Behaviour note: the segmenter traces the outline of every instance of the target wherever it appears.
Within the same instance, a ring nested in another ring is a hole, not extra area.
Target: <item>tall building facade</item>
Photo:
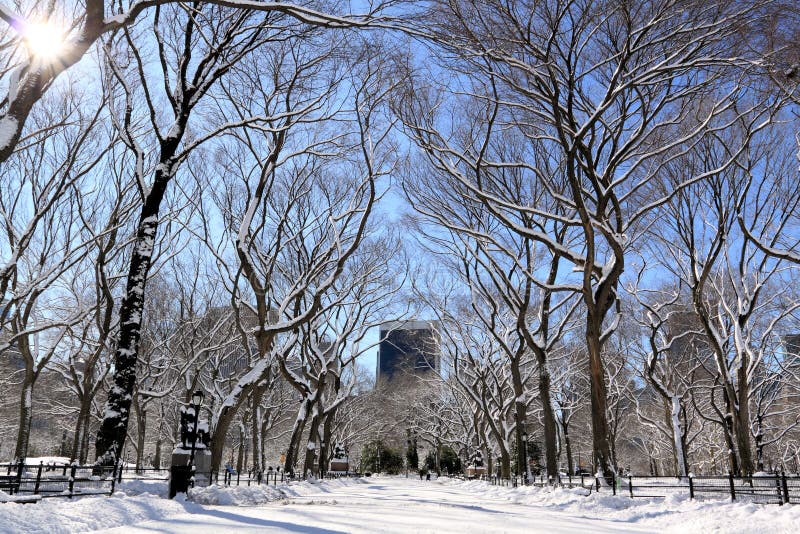
[[[794,334],[785,335],[782,340],[784,347],[784,358],[782,364],[785,369],[791,369],[795,370],[800,368],[800,334],[796,333]]]
[[[387,383],[403,377],[415,376],[420,377],[440,369],[440,338],[436,328],[436,323],[432,321],[403,321],[401,322],[389,322],[382,324],[379,330],[380,339],[376,378],[378,384]]]

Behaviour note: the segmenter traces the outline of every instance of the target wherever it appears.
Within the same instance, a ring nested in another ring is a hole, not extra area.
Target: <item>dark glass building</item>
[[[438,370],[440,365],[440,339],[435,327],[435,323],[431,321],[405,321],[384,323],[380,328],[380,340],[376,378],[378,383],[385,383],[402,377],[419,376]]]

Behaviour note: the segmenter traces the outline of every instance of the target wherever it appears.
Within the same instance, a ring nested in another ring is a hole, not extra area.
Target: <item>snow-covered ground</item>
[[[193,490],[189,500],[165,500],[163,482],[127,482],[122,484],[122,491],[113,497],[90,497],[76,500],[50,499],[37,504],[0,504],[0,533],[31,532],[64,533],[91,531],[148,533],[297,532],[319,533],[362,532],[549,532],[675,532],[796,533],[800,524],[800,506],[764,506],[716,501],[693,502],[681,497],[649,501],[601,494],[583,495],[581,490],[553,490],[495,487],[482,482],[468,482],[444,479],[430,482],[401,478],[378,477],[360,480],[336,480],[317,483],[294,483],[288,486],[215,487]]]

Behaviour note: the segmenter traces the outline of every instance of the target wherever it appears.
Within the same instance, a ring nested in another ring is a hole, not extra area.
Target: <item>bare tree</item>
[[[4,38],[2,63],[0,75],[6,83],[6,94],[0,102],[0,163],[6,162],[23,136],[25,125],[34,106],[62,73],[80,61],[104,35],[114,33],[135,23],[141,14],[147,10],[157,10],[166,4],[181,4],[180,0],[133,0],[126,8],[121,1],[108,15],[102,0],[88,0],[80,4],[57,5],[55,0],[47,2],[24,2],[23,11],[18,11],[4,3],[0,4],[0,17],[8,26],[3,33]],[[373,4],[370,12],[359,15],[336,15],[315,10],[303,5],[283,2],[261,2],[250,0],[208,0],[192,4],[196,10],[203,10],[203,4],[211,4],[240,10],[245,16],[248,11],[260,11],[270,15],[285,16],[302,23],[328,28],[361,27],[379,23],[383,17],[376,16],[384,7],[382,3]]]
[[[230,188],[212,199],[226,225],[221,244],[214,246],[210,220],[204,219],[203,236],[225,271],[233,305],[255,320],[246,330],[254,340],[256,358],[215,415],[212,426],[218,436],[224,435],[235,414],[259,382],[267,381],[278,363],[282,374],[291,382],[291,372],[285,360],[309,342],[301,336],[301,327],[338,302],[328,295],[336,293],[337,282],[368,232],[368,220],[377,197],[377,180],[389,171],[391,160],[387,136],[389,126],[381,122],[378,110],[388,82],[370,45],[364,46],[363,66],[348,75],[346,64],[335,61],[348,43],[331,44],[322,32],[310,30],[302,34],[292,33],[252,57],[255,64],[262,65],[263,77],[254,77],[249,67],[237,71],[237,81],[225,87],[235,117],[251,114],[263,117],[263,122],[244,129],[224,148]],[[222,443],[213,442],[214,463],[221,459]],[[352,92],[344,108],[338,98],[340,89]],[[305,398],[306,411],[297,417],[301,422],[312,407]],[[235,255],[235,261],[225,257],[228,250]],[[286,466],[295,462],[288,454]]]
[[[772,344],[780,329],[794,323],[799,304],[773,285],[788,275],[792,265],[765,253],[737,230],[738,205],[755,179],[768,186],[773,177],[769,162],[760,163],[762,154],[754,142],[735,167],[723,172],[717,171],[720,160],[728,160],[730,146],[736,142],[726,137],[718,142],[711,142],[698,146],[689,161],[699,172],[711,172],[710,178],[681,192],[670,206],[670,214],[660,232],[661,252],[667,260],[661,265],[673,273],[690,291],[693,305],[713,357],[712,373],[721,392],[722,400],[711,404],[728,442],[731,470],[744,474],[753,473],[755,466],[751,433],[751,399],[756,384],[769,375],[767,357],[773,351]],[[763,217],[751,232],[760,236],[772,235],[772,227],[769,217]]]
[[[408,112],[403,115],[409,132],[437,168],[450,173],[503,224],[557,252],[576,269],[571,282],[581,294],[585,315],[585,338],[590,366],[594,454],[600,472],[612,472],[603,348],[618,320],[617,293],[627,251],[655,211],[678,192],[708,175],[688,174],[670,191],[656,188],[663,166],[681,160],[692,146],[732,124],[721,113],[733,108],[744,88],[729,82],[736,69],[748,65],[730,46],[738,24],[748,17],[746,8],[696,2],[663,1],[628,4],[558,2],[551,4],[528,2],[432,2],[428,28],[419,29],[451,53],[465,88],[459,98],[480,109],[484,119],[478,126],[462,126],[453,114],[454,130],[442,130],[444,115],[450,108],[447,92],[417,79],[407,90]],[[517,169],[552,198],[558,210],[519,203],[499,184],[511,169]],[[524,227],[517,220],[520,211],[568,226],[567,247],[551,234]],[[497,149],[495,140],[514,129],[526,140],[524,159],[510,159]],[[742,147],[731,146],[731,154],[738,154]],[[724,89],[715,93],[713,88],[724,83]],[[752,118],[753,131],[761,120]],[[718,162],[725,168],[733,159]]]
[[[0,352],[14,351],[21,356],[24,366],[20,388],[19,421],[15,458],[24,458],[27,454],[35,383],[56,352],[64,347],[69,333],[91,310],[73,282],[80,277],[78,266],[89,253],[99,235],[84,231],[80,213],[83,207],[91,204],[88,184],[111,142],[98,125],[104,105],[102,99],[91,106],[92,94],[63,92],[53,93],[50,103],[60,113],[64,113],[70,118],[56,126],[50,126],[53,116],[46,112],[38,112],[33,122],[42,126],[40,132],[3,167],[0,211],[3,221],[3,255],[0,270],[0,296],[5,300],[0,315],[0,328],[8,333],[0,346]],[[80,108],[90,103],[88,113]]]

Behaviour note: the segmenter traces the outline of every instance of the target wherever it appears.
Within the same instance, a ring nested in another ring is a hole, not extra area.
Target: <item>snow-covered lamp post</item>
[[[325,476],[326,466],[327,461],[325,457],[326,445],[326,441],[321,441],[319,451],[317,451],[317,456],[318,460],[317,465],[319,465],[320,472],[319,473],[319,478],[324,480]]]
[[[199,417],[200,413],[200,408],[204,399],[204,393],[198,389],[192,396],[192,407],[194,411],[194,417],[192,437],[192,442],[189,463],[190,467],[194,467],[198,430]]]
[[[186,492],[190,486],[201,485],[208,485],[211,481],[211,469],[210,438],[207,421],[200,421],[200,410],[204,397],[203,391],[197,391],[192,394],[190,403],[182,407],[180,411],[180,430],[181,438],[172,453],[170,487],[170,497],[174,497],[177,493]]]
[[[526,431],[522,435],[522,449],[521,451],[523,460],[524,472],[524,484],[527,485],[530,477],[529,468],[530,470],[530,465],[528,459],[527,449],[528,443],[528,435]]]

